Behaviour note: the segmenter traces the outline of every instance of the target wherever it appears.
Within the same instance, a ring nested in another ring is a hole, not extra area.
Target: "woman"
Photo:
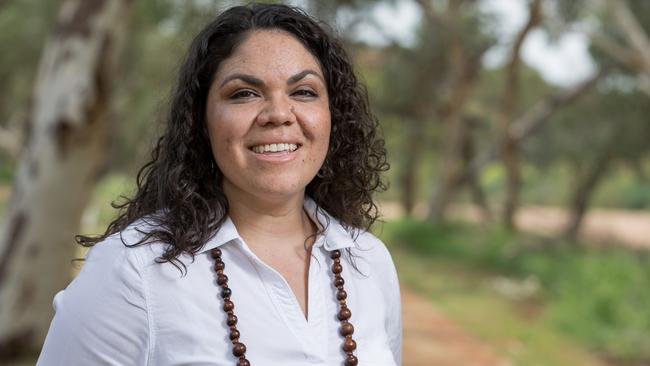
[[[166,130],[152,153],[152,160],[140,171],[136,195],[121,206],[121,213],[100,238],[78,237],[81,243],[91,247],[80,275],[54,299],[56,313],[39,360],[38,365],[361,365],[386,366],[401,364],[401,323],[399,289],[394,265],[383,243],[367,231],[377,216],[371,193],[384,187],[378,175],[387,167],[382,139],[375,134],[377,124],[369,112],[366,94],[357,82],[346,54],[337,40],[300,10],[281,5],[252,5],[230,8],[205,27],[193,42],[179,75]]]

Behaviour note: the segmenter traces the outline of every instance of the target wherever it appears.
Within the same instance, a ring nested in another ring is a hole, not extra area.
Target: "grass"
[[[627,362],[647,362],[650,358],[650,293],[647,289],[650,284],[650,261],[647,256],[618,249],[574,249],[541,247],[540,238],[524,235],[513,235],[496,228],[454,223],[449,225],[436,227],[412,220],[398,220],[384,225],[382,237],[390,246],[403,281],[428,296],[462,325],[492,344],[519,365],[591,365],[595,362],[589,353],[604,355]]]

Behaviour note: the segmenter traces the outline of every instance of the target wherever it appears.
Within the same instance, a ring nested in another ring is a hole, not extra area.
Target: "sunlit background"
[[[557,366],[603,365],[630,366],[650,365],[650,5],[646,0],[306,0],[291,2],[333,26],[354,59],[358,76],[367,86],[373,110],[381,124],[392,168],[384,175],[391,187],[378,197],[384,221],[373,228],[391,250],[402,284],[404,315],[404,366],[542,365]],[[186,0],[5,0],[0,2],[0,319],[0,365],[33,365],[52,315],[51,298],[80,268],[70,260],[84,254],[72,240],[75,233],[102,233],[115,213],[109,203],[133,192],[135,177],[160,132],[176,70],[193,35],[218,12],[239,1]],[[109,19],[102,31],[116,37],[92,47],[94,21],[98,19]],[[122,15],[102,18],[113,6],[121,7]],[[60,50],[77,41],[67,56]]]

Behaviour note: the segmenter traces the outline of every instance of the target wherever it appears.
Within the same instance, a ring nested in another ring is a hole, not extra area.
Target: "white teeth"
[[[276,152],[280,152],[287,151],[292,152],[296,150],[298,146],[296,144],[283,143],[275,144],[258,145],[251,148],[255,153]]]

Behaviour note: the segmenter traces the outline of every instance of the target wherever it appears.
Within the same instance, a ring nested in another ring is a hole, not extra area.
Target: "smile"
[[[272,152],[293,152],[299,148],[299,144],[285,143],[275,143],[273,144],[269,144],[257,145],[250,148],[253,152],[260,154]]]

